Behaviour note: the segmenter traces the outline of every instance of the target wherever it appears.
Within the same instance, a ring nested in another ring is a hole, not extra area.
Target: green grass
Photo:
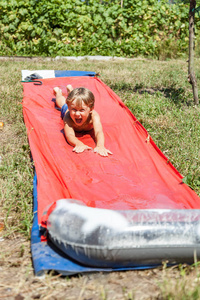
[[[182,60],[160,61],[142,60],[144,59],[102,62],[85,60],[80,62],[68,61],[46,61],[41,59],[36,61],[2,61],[0,76],[1,107],[0,120],[4,122],[4,128],[0,132],[0,139],[1,145],[0,154],[2,158],[0,168],[1,175],[0,182],[0,205],[4,208],[6,225],[8,234],[20,231],[30,236],[30,229],[32,222],[32,183],[34,172],[26,131],[23,120],[21,100],[23,96],[21,82],[21,69],[58,69],[81,70],[92,70],[100,73],[100,78],[116,92],[147,130],[155,142],[172,163],[185,178],[185,182],[200,195],[200,165],[199,161],[200,155],[199,139],[200,133],[200,107],[193,106],[193,98],[191,86],[187,83],[187,62]],[[200,74],[199,60],[196,62],[197,74]]]
[[[200,299],[200,285],[199,287],[200,278],[199,267],[198,269],[199,264],[197,263],[191,266],[185,265],[180,265],[175,267],[173,272],[173,266],[171,269],[167,269],[165,265],[163,266],[162,275],[161,281],[158,284],[160,288],[163,300],[196,300]]]

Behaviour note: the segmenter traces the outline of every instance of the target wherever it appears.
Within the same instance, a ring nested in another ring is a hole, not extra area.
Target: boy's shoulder
[[[98,111],[92,110],[91,115],[92,113],[92,119],[95,118],[100,118],[99,114],[96,112]]]

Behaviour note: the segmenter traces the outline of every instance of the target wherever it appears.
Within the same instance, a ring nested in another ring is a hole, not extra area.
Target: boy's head
[[[76,88],[71,91],[68,96],[66,100],[68,106],[71,106],[69,105],[73,103],[71,102],[75,102],[77,106],[81,107],[82,105],[82,100],[86,106],[87,105],[91,110],[92,108],[93,110],[94,106],[95,99],[93,94],[89,89],[81,87],[80,88]]]
[[[86,123],[89,119],[91,115],[91,113],[94,107],[94,103],[95,99],[93,93],[89,90],[85,88],[79,87],[81,88],[76,88],[71,91],[68,96],[66,100],[67,106],[68,104],[69,113],[71,118],[77,126],[81,126]]]

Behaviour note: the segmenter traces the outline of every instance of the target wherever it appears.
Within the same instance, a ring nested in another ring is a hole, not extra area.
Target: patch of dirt
[[[153,269],[140,271],[131,271],[104,273],[90,273],[68,277],[64,277],[59,274],[52,273],[39,277],[34,276],[34,272],[32,264],[30,249],[30,241],[27,241],[24,237],[19,235],[7,238],[3,238],[3,230],[0,233],[0,247],[1,251],[0,258],[0,299],[13,300],[35,299],[76,300],[123,300],[121,299],[131,300],[164,299],[161,295],[160,283],[165,275],[166,270],[161,267],[157,269]],[[177,271],[174,269],[170,269],[170,278],[177,276]]]

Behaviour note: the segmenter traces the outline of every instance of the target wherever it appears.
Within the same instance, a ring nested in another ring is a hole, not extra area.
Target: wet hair
[[[68,105],[75,101],[77,105],[81,107],[82,103],[82,101],[88,106],[92,109],[94,106],[95,99],[94,95],[89,89],[81,87],[80,87],[72,90],[69,94],[66,100],[66,102]]]

